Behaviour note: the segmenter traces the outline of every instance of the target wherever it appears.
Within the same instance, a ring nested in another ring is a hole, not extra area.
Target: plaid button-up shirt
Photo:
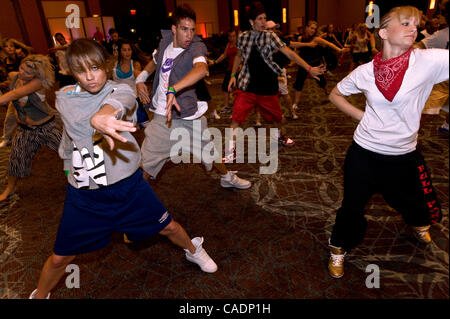
[[[248,61],[253,45],[255,44],[261,54],[262,58],[266,63],[276,74],[281,75],[283,70],[273,61],[272,57],[274,50],[278,50],[286,45],[274,32],[265,30],[261,32],[250,30],[251,31],[246,31],[239,36],[237,43],[237,47],[240,51],[242,56],[242,68],[238,78],[238,88],[244,91],[247,89],[251,77],[248,66]]]

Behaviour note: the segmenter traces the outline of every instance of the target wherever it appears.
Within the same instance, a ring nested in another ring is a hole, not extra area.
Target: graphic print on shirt
[[[103,139],[101,138],[93,143],[93,147],[94,158],[93,160],[89,152],[86,148],[81,149],[81,151],[73,144],[74,147],[72,155],[72,163],[74,170],[74,177],[79,189],[89,188],[89,177],[100,187],[107,186],[108,184],[106,176],[105,164],[104,159],[104,151],[98,146]]]
[[[172,70],[173,60],[172,58],[167,58],[161,68],[162,83],[163,85],[163,91],[166,92],[168,88],[170,72]]]

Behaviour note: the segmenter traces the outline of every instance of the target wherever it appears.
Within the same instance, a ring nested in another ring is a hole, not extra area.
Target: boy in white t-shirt
[[[331,277],[340,278],[344,273],[344,256],[362,242],[367,226],[367,222],[364,216],[364,207],[373,194],[378,192],[382,194],[387,203],[400,213],[406,223],[412,227],[417,238],[423,243],[432,242],[429,233],[430,224],[439,222],[443,216],[424,159],[416,148],[422,110],[434,84],[447,80],[449,76],[449,57],[448,50],[433,49],[429,50],[412,49],[417,33],[417,25],[420,20],[420,14],[416,7],[406,6],[393,8],[381,20],[379,34],[383,44],[383,49],[372,61],[357,68],[339,83],[330,94],[330,101],[345,113],[360,121],[354,133],[354,140],[347,153],[344,165],[344,196],[341,208],[337,211],[335,224],[329,241],[331,253],[328,267]],[[367,98],[364,112],[347,101],[346,96],[363,92]]]
[[[178,141],[171,141],[170,136],[174,129],[182,129],[189,133],[189,145],[185,145],[196,158],[200,157],[205,166],[209,171],[214,166],[221,174],[221,187],[244,189],[251,187],[251,183],[238,177],[234,172],[228,171],[225,165],[219,160],[220,156],[204,158],[203,151],[211,141],[207,132],[207,121],[204,115],[208,107],[207,103],[203,101],[198,102],[195,90],[195,84],[207,75],[206,47],[199,37],[194,35],[196,16],[194,11],[187,4],[176,8],[173,18],[172,30],[162,30],[162,38],[158,48],[153,55],[154,59],[145,67],[143,72],[136,79],[138,96],[154,113],[153,119],[145,130],[145,138],[141,148],[143,169],[151,178],[155,178],[166,162],[170,159],[172,148]],[[156,70],[151,100],[144,82],[148,76]],[[204,131],[207,138],[202,138]]]

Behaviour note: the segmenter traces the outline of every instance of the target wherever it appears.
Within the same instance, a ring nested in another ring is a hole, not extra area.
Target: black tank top
[[[316,47],[304,47],[300,48],[300,57],[304,59],[308,64],[314,64],[320,62],[323,54],[321,48],[318,44]],[[303,36],[302,37],[300,42],[305,43],[311,42],[314,38],[315,37],[307,38]]]

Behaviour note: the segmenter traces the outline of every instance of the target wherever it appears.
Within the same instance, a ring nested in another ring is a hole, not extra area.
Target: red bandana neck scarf
[[[408,51],[397,57],[384,61],[382,61],[382,51],[375,56],[373,60],[375,80],[376,85],[385,98],[391,102],[399,90],[401,86],[404,76],[409,64],[409,59],[413,48],[411,47]]]

